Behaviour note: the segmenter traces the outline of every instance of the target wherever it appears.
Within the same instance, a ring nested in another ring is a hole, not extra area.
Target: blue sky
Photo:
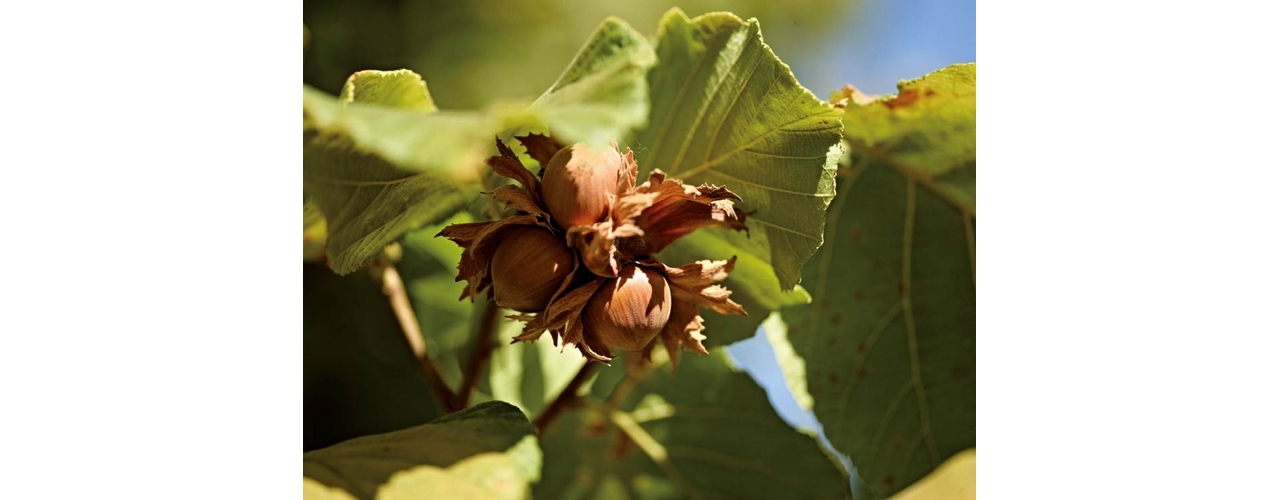
[[[849,82],[869,94],[896,93],[896,83],[900,80],[918,77],[951,64],[976,61],[976,5],[974,1],[924,0],[861,0],[860,7],[849,12],[843,27],[826,47],[812,53],[814,57],[790,61],[798,80],[821,97]]]

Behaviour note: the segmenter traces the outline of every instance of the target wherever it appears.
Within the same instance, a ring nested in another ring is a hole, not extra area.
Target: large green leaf
[[[917,481],[952,455],[975,445],[975,213],[974,209],[976,77],[974,64],[953,66],[899,86],[899,95],[847,107],[846,133],[854,149],[852,166],[840,176],[840,193],[829,212],[825,246],[805,268],[804,276],[815,301],[810,307],[783,310],[793,345],[806,362],[808,388],[815,402],[815,413],[833,445],[852,459],[865,486],[878,496],[886,497]]]
[[[849,485],[834,460],[823,452],[815,437],[794,430],[776,415],[763,390],[745,373],[735,370],[721,348],[705,356],[684,357],[674,377],[665,368],[648,372],[621,400],[616,411],[598,400],[562,416],[543,433],[542,442],[547,458],[542,480],[535,488],[535,496],[542,498],[845,498]]]
[[[501,402],[489,402],[444,417],[427,424],[395,432],[358,438],[304,454],[303,472],[305,476],[330,487],[340,488],[362,499],[385,498],[405,498],[404,493],[431,483],[437,483],[422,491],[442,494],[480,492],[501,493],[494,497],[511,498],[510,491],[525,492],[530,483],[537,480],[541,466],[541,453],[533,440],[534,428],[517,408]],[[462,498],[488,498],[463,494]]]
[[[441,221],[466,205],[479,192],[475,182],[483,167],[483,159],[494,153],[494,136],[509,136],[516,130],[550,131],[561,141],[603,143],[626,136],[646,119],[648,107],[645,73],[655,60],[649,41],[622,22],[611,18],[603,23],[557,83],[531,107],[521,103],[496,103],[483,111],[438,111],[421,78],[409,71],[364,71],[351,76],[338,99],[306,86],[303,90],[304,156],[304,190],[326,216],[329,232],[327,251],[332,269],[341,274],[349,273],[373,259],[382,248],[416,227]]]
[[[772,265],[779,288],[789,290],[799,282],[801,266],[822,243],[825,209],[834,195],[834,170],[840,155],[841,113],[799,85],[790,71],[763,42],[756,20],[744,21],[729,13],[710,13],[691,20],[677,8],[664,16],[657,37],[658,65],[648,74],[652,105],[648,126],[632,144],[643,175],[656,167],[688,183],[725,185],[744,199],[738,206],[751,214],[746,220],[751,235],[726,238],[740,256],[749,255]]]

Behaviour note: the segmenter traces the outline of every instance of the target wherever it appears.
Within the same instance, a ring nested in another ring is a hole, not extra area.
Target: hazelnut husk
[[[583,317],[586,329],[591,333],[592,339],[607,349],[616,349],[628,351],[639,351],[649,344],[667,324],[671,311],[671,290],[662,272],[628,263],[621,270],[618,278],[607,278],[587,304]]]
[[[512,230],[505,234],[493,255],[491,263],[491,272],[494,302],[500,306],[522,312],[537,312],[543,310],[571,272],[573,261],[572,251],[566,247],[563,241],[544,228],[533,226],[523,226]]]

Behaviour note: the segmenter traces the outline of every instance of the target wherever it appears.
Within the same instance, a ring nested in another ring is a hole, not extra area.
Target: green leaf
[[[464,207],[479,194],[475,182],[483,170],[483,158],[494,154],[494,136],[509,136],[517,130],[550,130],[560,141],[604,143],[629,135],[636,126],[643,124],[648,112],[646,70],[654,64],[653,50],[645,38],[620,21],[611,18],[603,23],[558,82],[533,105],[500,101],[481,111],[437,111],[422,79],[410,71],[363,71],[351,76],[338,99],[303,85],[304,189],[325,215],[329,228],[328,253],[333,270],[343,275],[361,267],[409,230],[441,221]]]
[[[339,97],[340,102],[374,104],[396,108],[431,112],[437,109],[421,77],[410,70],[385,71],[367,70],[354,73],[345,84]]]
[[[529,497],[529,483],[538,479],[541,456],[535,436],[527,436],[505,453],[483,453],[466,458],[447,468],[425,465],[397,473],[377,491],[377,500],[412,500],[442,498],[464,500],[519,500]]]
[[[357,500],[343,489],[339,488],[326,486],[322,483],[306,477],[303,477],[303,496],[305,500]]]
[[[834,460],[823,452],[815,437],[794,430],[776,415],[764,392],[747,374],[737,371],[720,348],[705,356],[686,356],[673,377],[665,368],[651,371],[623,396],[616,411],[599,400],[561,416],[543,433],[542,442],[547,458],[542,480],[535,488],[536,498],[615,498],[625,495],[634,498],[843,498],[848,495],[848,484]],[[624,392],[629,384],[624,382],[618,390]]]
[[[637,128],[645,124],[649,112],[646,74],[656,62],[656,56],[646,37],[619,19],[611,17],[606,19],[579,52],[557,81],[533,106],[549,124],[552,135],[566,144],[581,142],[600,147],[624,140]]]
[[[657,38],[658,65],[648,74],[652,106],[648,128],[633,142],[642,175],[656,168],[690,184],[706,183],[726,186],[744,199],[738,206],[751,214],[746,220],[751,236],[731,240],[739,256],[750,255],[771,265],[781,289],[789,290],[799,282],[801,266],[822,243],[825,210],[835,193],[833,175],[842,151],[840,145],[841,113],[798,84],[791,72],[763,42],[756,20],[744,21],[729,13],[710,13],[691,20],[675,8],[664,16]]]
[[[518,409],[502,402],[489,402],[446,416],[424,425],[389,433],[358,438],[304,454],[303,475],[328,486],[341,488],[362,499],[384,498],[379,486],[391,479],[384,489],[390,490],[388,498],[400,498],[405,489],[420,482],[424,477],[433,477],[447,483],[439,486],[445,489],[464,482],[483,491],[497,486],[494,481],[515,479],[517,488],[525,490],[530,482],[537,480],[541,466],[541,454],[533,440],[534,428]],[[508,459],[474,461],[479,456],[503,451]],[[424,465],[447,469],[440,474],[410,470]],[[470,457],[473,462],[461,463]],[[408,470],[405,475],[392,476]]]
[[[365,271],[341,277],[319,264],[303,264],[303,289],[304,449],[315,449],[360,436],[387,432],[422,424],[443,415],[426,378],[413,355],[379,282]]]
[[[900,83],[898,95],[883,97],[867,105],[849,107],[845,119],[845,134],[858,153],[891,166],[967,214],[976,214],[976,63],[952,65],[916,80]]]
[[[808,388],[815,402],[815,412],[833,446],[850,457],[866,487],[884,499],[920,479],[950,456],[975,445],[975,239],[972,189],[966,200],[963,178],[975,179],[975,65],[953,66],[899,86],[899,96],[847,107],[846,133],[853,147],[853,166],[842,170],[838,195],[828,215],[827,243],[803,271],[815,299],[810,307],[783,310],[792,343],[807,365]]]
[[[553,346],[548,335],[533,343],[521,342],[512,344],[510,339],[519,334],[521,324],[513,321],[506,321],[497,338],[498,345],[493,354],[488,370],[488,382],[485,387],[493,398],[511,403],[522,409],[531,419],[536,417],[565,387],[587,361],[577,349]]]
[[[459,210],[478,194],[478,188],[459,189],[446,179],[431,173],[417,173],[400,169],[395,159],[404,160],[385,142],[404,138],[390,129],[402,120],[372,119],[362,127],[358,117],[391,115],[410,120],[437,117],[425,86],[415,74],[407,71],[389,72],[365,71],[354,74],[347,82],[341,98],[335,100],[304,87],[304,163],[304,189],[325,216],[329,231],[326,248],[331,269],[344,275],[362,267],[376,257],[386,245],[399,239],[405,232],[423,225],[437,222]],[[327,123],[345,124],[354,119],[355,131],[322,127]],[[360,144],[375,144],[370,149],[382,155],[361,151]],[[362,140],[362,132],[370,135]]]

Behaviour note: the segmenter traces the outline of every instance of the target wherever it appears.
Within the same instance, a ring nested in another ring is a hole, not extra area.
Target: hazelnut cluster
[[[469,282],[461,299],[488,292],[496,304],[523,313],[511,317],[526,322],[523,332],[512,341],[534,341],[549,331],[553,341],[575,345],[587,359],[608,363],[616,350],[637,352],[646,360],[660,340],[674,362],[681,347],[706,355],[700,306],[725,314],[746,315],[744,308],[728,298],[731,292],[718,284],[732,271],[735,259],[723,261],[703,260],[673,268],[660,262],[655,255],[676,239],[707,225],[745,231],[744,214],[733,205],[742,199],[723,187],[687,185],[655,169],[645,183],[637,185],[637,165],[629,148],[624,154],[616,146],[598,151],[581,144],[565,147],[545,136],[535,134],[518,138],[542,168],[541,180],[523,166],[511,149],[497,140],[499,155],[486,161],[495,172],[521,184],[503,186],[490,193],[517,213],[501,220],[451,225],[439,233],[464,248],[456,280]]]

